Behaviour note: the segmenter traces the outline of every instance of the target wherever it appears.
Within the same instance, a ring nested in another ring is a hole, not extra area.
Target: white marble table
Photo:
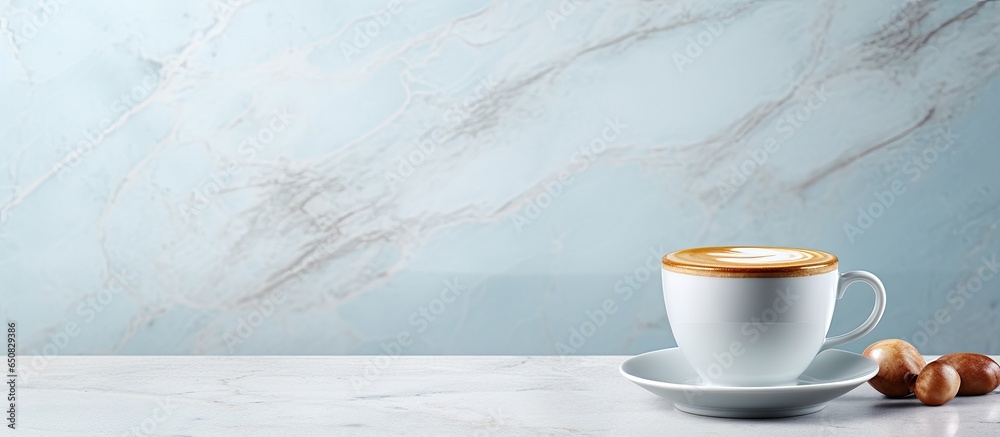
[[[24,368],[18,390],[18,434],[53,435],[576,435],[884,435],[899,436],[1000,435],[1000,395],[958,398],[942,407],[924,407],[916,399],[886,400],[865,384],[815,414],[785,419],[755,420],[718,419],[689,415],[627,381],[618,372],[621,356],[552,357],[468,356],[430,357],[194,357],[188,356],[106,357],[54,357],[40,372],[27,368],[32,357],[20,357]]]

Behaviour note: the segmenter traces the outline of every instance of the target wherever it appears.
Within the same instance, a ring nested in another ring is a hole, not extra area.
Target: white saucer
[[[794,416],[814,413],[824,408],[828,402],[848,392],[877,374],[878,366],[875,362],[861,355],[841,350],[832,349],[821,352],[799,378],[796,385],[769,387],[730,387],[705,385],[681,354],[680,349],[672,348],[647,353],[627,359],[620,367],[620,371],[626,378],[652,393],[672,401],[677,409],[688,413],[707,416],[734,418],[770,418]]]

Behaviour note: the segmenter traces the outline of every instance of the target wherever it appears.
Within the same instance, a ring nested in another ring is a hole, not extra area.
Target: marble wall
[[[869,338],[906,337],[931,354],[963,349],[1000,354],[1000,258],[1000,122],[1000,5],[991,1],[534,1],[366,2],[276,1],[92,2],[0,0],[0,314],[18,323],[22,354],[630,354],[673,346],[660,291],[659,256],[677,248],[718,244],[790,245],[824,249],[840,255],[842,269],[868,269],[882,276],[890,300],[883,322]],[[865,319],[873,298],[859,286],[840,301],[831,332],[845,332]]]

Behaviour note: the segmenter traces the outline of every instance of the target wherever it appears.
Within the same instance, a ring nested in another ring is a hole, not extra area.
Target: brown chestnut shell
[[[897,398],[908,396],[911,392],[911,386],[914,380],[927,363],[914,346],[903,340],[897,339],[888,339],[876,342],[866,348],[863,355],[874,360],[879,366],[878,374],[868,381],[873,388],[888,397]]]
[[[960,374],[951,366],[943,362],[935,361],[926,365],[915,380],[913,392],[920,401],[926,405],[931,406],[938,406],[947,403],[957,395],[961,382]]]
[[[988,356],[980,354],[963,352],[945,355],[935,360],[949,365],[957,371],[961,379],[961,384],[958,392],[958,396],[972,396],[988,394],[1000,386],[1000,365]]]

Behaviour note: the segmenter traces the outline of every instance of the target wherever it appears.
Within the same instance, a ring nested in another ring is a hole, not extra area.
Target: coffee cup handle
[[[872,331],[880,320],[884,312],[886,305],[886,293],[883,285],[879,279],[872,273],[865,271],[849,271],[841,274],[838,283],[837,300],[841,299],[849,286],[856,282],[863,282],[869,285],[875,294],[875,300],[874,307],[870,315],[865,322],[855,329],[847,333],[826,339],[820,349],[823,350],[853,341],[862,337]]]

